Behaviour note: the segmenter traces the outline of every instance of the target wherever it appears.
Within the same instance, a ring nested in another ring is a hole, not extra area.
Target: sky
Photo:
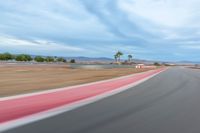
[[[124,53],[124,58],[127,58],[127,54],[132,54],[134,58],[141,59],[167,61],[180,61],[184,60],[195,61],[200,61],[200,0],[27,0],[7,0],[0,3],[0,52],[9,52],[18,54],[21,53],[39,55],[62,56],[76,56],[99,57],[106,57],[113,58],[113,56],[118,50]]]

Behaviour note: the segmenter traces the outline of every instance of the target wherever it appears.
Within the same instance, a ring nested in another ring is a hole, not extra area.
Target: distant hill
[[[180,61],[175,63],[182,64],[200,64],[200,62],[198,61]]]
[[[91,57],[85,57],[79,56],[81,57],[62,57],[65,58],[67,60],[75,59],[76,61],[81,62],[113,62],[114,60],[110,58],[102,57],[93,58]]]
[[[114,62],[114,59],[105,57],[90,57],[78,56],[76,57],[62,57],[64,58],[68,61],[72,59],[75,59],[77,63],[78,62],[92,62],[105,63],[109,63]],[[187,65],[188,63],[188,65],[195,64],[200,64],[200,62],[196,61],[197,62],[193,61],[180,61],[174,62],[176,61],[172,62],[174,61],[171,62],[159,61],[150,60],[138,59],[134,59],[132,60],[136,63],[152,64],[155,62],[161,63],[172,64],[182,65],[183,64]],[[31,55],[33,58],[37,55]],[[48,56],[44,56],[42,57],[46,57]],[[59,57],[61,56],[56,56]]]
[[[82,57],[63,57],[68,60],[73,59],[74,59],[79,62],[113,62],[114,60],[115,59],[104,57],[99,57],[95,58],[89,57],[84,57],[80,56]],[[139,63],[154,63],[154,61],[143,60],[137,59],[133,59],[134,62]]]
[[[114,59],[105,57],[91,58],[93,57],[62,57],[65,58],[67,60],[75,59],[77,62],[94,62],[105,63],[109,63],[114,62]],[[137,63],[152,64],[157,61],[153,61],[138,59],[133,59],[134,62]],[[122,61],[124,61],[123,59]],[[159,63],[161,63],[160,61]]]
[[[68,61],[72,59],[75,59],[77,63],[78,62],[92,62],[105,63],[109,63],[114,62],[114,59],[105,57],[90,57],[79,56],[75,57],[61,57],[64,58]],[[132,60],[136,63],[152,64],[155,62],[158,62],[156,61],[152,61],[140,59],[134,59]],[[36,55],[31,55],[33,59]],[[44,56],[42,57],[46,57],[48,56]],[[60,57],[62,56],[58,56],[56,57]],[[160,63],[162,62],[157,61]],[[124,61],[123,58],[122,61]]]

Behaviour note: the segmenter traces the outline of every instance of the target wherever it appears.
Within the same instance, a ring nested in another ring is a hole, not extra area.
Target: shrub
[[[75,59],[71,59],[70,62],[71,63],[76,63]]]
[[[50,56],[46,57],[45,61],[48,62],[54,62],[54,58],[52,57],[48,57]]]
[[[29,55],[25,54],[19,54],[21,55],[17,55],[15,59],[17,61],[31,61],[32,59],[33,58]]]
[[[9,53],[2,53],[4,54],[0,54],[0,60],[12,60],[13,59],[13,55],[12,55]]]
[[[56,59],[58,60],[56,61],[61,62],[67,62],[66,59],[65,59],[61,57]]]
[[[46,59],[41,56],[37,56],[33,59],[37,62],[44,62],[45,60]]]
[[[155,66],[159,66],[161,65],[157,62],[155,62],[154,64]]]

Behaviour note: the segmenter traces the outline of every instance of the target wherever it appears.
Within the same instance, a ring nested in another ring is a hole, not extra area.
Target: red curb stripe
[[[55,92],[51,92],[44,94],[40,94],[31,96],[12,99],[4,100],[5,101],[0,101],[0,123],[3,123],[8,121],[13,120],[30,115],[44,111],[64,105],[79,101],[88,98],[102,94],[109,91],[114,90],[132,83],[136,82],[153,75],[162,71],[163,71],[163,69],[159,69],[157,70],[151,71],[144,73],[136,75],[130,76],[132,77],[127,77],[110,81],[107,81],[89,85],[77,87],[72,89],[67,90],[63,90]]]

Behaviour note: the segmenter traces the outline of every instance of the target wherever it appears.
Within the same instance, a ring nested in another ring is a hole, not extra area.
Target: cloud
[[[192,18],[196,18],[198,14],[199,13],[194,13],[199,10],[199,6],[200,2],[199,0],[176,0],[178,1],[170,0],[142,0],[138,1],[134,0],[127,0],[127,2],[122,2],[125,0],[120,0],[120,6],[127,12],[131,15],[133,13],[145,18],[153,22],[162,26],[173,27],[186,27],[189,25],[185,25],[191,22],[195,23]]]
[[[181,48],[189,50],[195,50],[199,51],[200,47],[199,43],[198,45],[190,44],[192,45],[185,45],[181,46]]]
[[[25,53],[33,53],[30,51],[33,51],[37,53],[41,53],[43,55],[47,54],[53,55],[52,51],[53,52],[55,52],[55,53],[60,51],[63,52],[70,52],[68,53],[77,52],[84,52],[85,50],[85,49],[69,45],[57,43],[56,42],[52,42],[45,40],[26,40],[8,36],[1,36],[0,39],[0,49],[9,49],[7,50],[14,48],[13,50],[18,53],[22,52]]]
[[[92,56],[90,57],[101,56],[112,57],[117,50],[121,50],[126,54],[130,53],[134,54],[136,58],[142,58],[160,60],[179,60],[182,58],[196,55],[199,55],[195,49],[199,47],[200,24],[200,17],[199,10],[200,0],[114,0],[51,0],[31,0],[28,2],[24,0],[19,0],[17,1],[11,0],[0,3],[0,44],[1,52],[12,52],[17,53],[24,52],[34,54],[61,55],[68,56]]]

